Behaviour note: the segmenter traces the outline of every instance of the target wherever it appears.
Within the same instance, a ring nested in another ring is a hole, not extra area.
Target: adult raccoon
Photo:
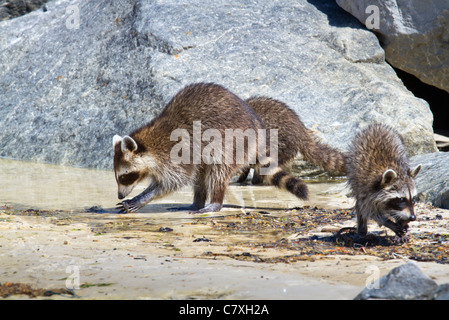
[[[150,185],[142,193],[131,199],[123,201],[117,205],[121,212],[135,212],[153,199],[161,197],[186,185],[194,185],[194,200],[192,205],[184,209],[197,213],[221,210],[226,189],[232,174],[236,171],[255,163],[257,170],[265,169],[264,182],[287,190],[302,199],[307,199],[308,189],[306,185],[301,179],[293,177],[278,167],[276,161],[268,156],[269,152],[258,148],[259,143],[266,143],[269,150],[266,137],[260,138],[256,136],[256,143],[252,143],[246,133],[250,131],[258,132],[265,127],[262,122],[254,112],[245,102],[223,87],[212,83],[200,83],[187,86],[175,95],[166,106],[159,116],[127,136],[121,137],[117,135],[113,138],[115,176],[118,186],[118,198],[123,199],[131,192],[137,183],[145,178],[150,178]],[[172,138],[173,132],[182,132],[192,138],[196,134],[194,127],[195,122],[200,124],[200,129],[204,132],[214,132],[224,137],[231,131],[237,134],[235,138],[246,141],[246,147],[243,151],[236,149],[237,144],[232,143],[231,151],[223,138],[219,145],[224,152],[214,152],[212,161],[198,160],[197,150],[205,150],[207,139],[203,136],[197,145],[190,138],[186,149],[190,155],[188,161],[173,161],[173,151],[179,147],[178,137]],[[243,152],[243,161],[237,159],[237,152]],[[230,150],[233,160],[225,159]],[[210,204],[205,205],[207,198],[211,199]]]

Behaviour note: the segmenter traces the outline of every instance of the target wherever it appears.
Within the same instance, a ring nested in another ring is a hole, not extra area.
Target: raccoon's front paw
[[[131,200],[125,200],[117,204],[116,210],[117,209],[120,211],[117,213],[130,213],[135,212],[139,209],[141,208],[141,207],[138,202],[133,199],[129,199]]]
[[[393,242],[396,244],[402,244],[410,242],[410,239],[408,235],[404,234],[402,235],[397,235],[393,238]]]

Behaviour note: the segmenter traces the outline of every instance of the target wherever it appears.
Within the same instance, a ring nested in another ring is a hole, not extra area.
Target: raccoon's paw
[[[398,235],[394,236],[393,241],[396,244],[402,244],[410,242],[410,237],[409,239],[408,235],[404,234],[402,235]]]
[[[393,238],[393,242],[396,244],[402,244],[410,242],[410,239],[407,233],[409,227],[407,223],[406,225],[397,224],[396,223],[397,227],[394,231],[395,232],[395,236]]]
[[[139,208],[140,210],[141,206],[138,202],[133,199],[129,199],[131,200],[125,200],[117,204],[116,210],[117,209],[120,211],[117,213],[121,213],[121,214],[125,213],[129,213],[136,212]]]
[[[210,203],[210,204],[198,210],[194,210],[189,212],[189,214],[199,214],[213,212],[217,212],[221,210],[222,206],[222,204],[218,203]]]

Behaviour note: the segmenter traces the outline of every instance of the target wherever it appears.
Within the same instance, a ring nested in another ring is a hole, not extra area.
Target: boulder
[[[420,201],[428,202],[437,207],[449,209],[449,153],[445,152],[438,152],[434,153],[417,155],[411,158],[410,161],[412,167],[418,164],[422,165],[421,171],[417,176],[415,181]]]
[[[423,82],[449,92],[449,48],[447,44],[449,40],[449,2],[445,0],[434,0],[430,3],[420,0],[387,1],[383,0],[337,0],[338,5],[353,15],[364,24],[371,28],[378,35],[385,52],[387,61],[397,68],[414,75]],[[367,6],[376,6],[379,13],[378,26],[373,25],[375,12]]]
[[[434,296],[435,300],[449,300],[449,284],[443,284],[439,286],[435,292]]]
[[[415,262],[409,262],[393,269],[386,275],[378,280],[378,282],[370,285],[363,289],[355,298],[355,300],[372,300],[377,299],[402,300],[433,299],[435,293],[438,288],[437,283],[428,276],[424,274]],[[444,296],[442,292],[440,296]]]
[[[0,157],[12,158],[107,169],[112,167],[112,135],[124,135],[153,118],[177,91],[191,82],[217,82],[245,99],[254,95],[266,95],[286,102],[298,113],[308,127],[314,129],[319,137],[344,151],[358,129],[374,121],[384,122],[397,128],[404,137],[409,155],[436,151],[432,128],[432,115],[426,102],[413,96],[403,85],[393,70],[384,60],[384,52],[374,34],[367,30],[354,18],[335,4],[326,0],[276,1],[154,1],[150,0],[84,1],[57,0],[46,3],[46,11],[39,10],[0,23]]]

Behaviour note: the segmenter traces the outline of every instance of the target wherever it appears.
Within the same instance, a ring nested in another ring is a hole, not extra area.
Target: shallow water
[[[268,186],[256,186],[231,183],[225,198],[225,206],[220,212],[201,215],[192,215],[185,211],[173,212],[166,208],[190,204],[193,198],[191,188],[186,188],[151,203],[134,214],[118,214],[114,208],[117,201],[117,188],[113,172],[0,159],[0,282],[21,282],[44,288],[65,288],[68,268],[74,265],[80,272],[80,283],[88,285],[75,291],[80,298],[91,299],[105,298],[126,299],[134,298],[159,299],[351,299],[366,285],[366,268],[376,266],[383,275],[403,261],[384,261],[368,255],[309,256],[298,249],[257,245],[294,241],[300,234],[283,227],[289,227],[288,221],[298,210],[285,210],[305,206],[329,209],[350,208],[354,204],[342,182],[307,182],[310,190],[310,201],[302,201],[287,192]],[[311,223],[311,231],[301,233],[307,240],[314,233],[323,234],[324,222],[317,222],[315,230],[312,215],[294,225],[299,229]],[[427,263],[428,271],[439,281],[446,283],[449,278],[449,270],[436,263]],[[429,219],[417,220],[411,231],[417,233],[424,223],[441,223],[445,226],[446,220],[431,219],[436,213],[431,210]],[[284,258],[299,256],[297,262],[271,263],[271,259]],[[257,215],[270,217],[272,222],[279,221],[279,227],[265,228],[266,221]],[[350,217],[344,221],[334,221],[329,225],[333,228],[341,228],[340,223],[355,224]],[[136,195],[146,187],[141,184],[129,197]],[[256,263],[252,257],[262,257],[266,262]],[[245,225],[250,226],[253,221],[253,229],[244,229]]]
[[[251,249],[242,243],[257,241],[270,241],[279,237],[276,232],[240,231],[224,232],[212,226],[217,223],[232,223],[238,213],[247,211],[258,212],[270,211],[272,215],[286,215],[285,209],[303,206],[339,207],[352,205],[347,199],[340,183],[308,183],[312,200],[305,202],[284,191],[268,186],[256,186],[231,183],[226,194],[224,207],[220,212],[201,215],[192,215],[185,211],[171,212],[167,208],[190,204],[193,198],[192,190],[188,187],[149,204],[134,214],[118,214],[114,204],[118,203],[116,182],[112,171],[86,169],[0,159],[0,209],[3,205],[0,222],[0,268],[3,281],[28,283],[35,287],[64,288],[68,267],[73,265],[80,270],[80,284],[95,284],[74,291],[82,298],[104,298],[127,299],[133,298],[168,299],[191,298],[214,299],[332,299],[351,298],[362,288],[358,285],[325,283],[300,274],[301,265],[264,265],[227,258],[226,254],[241,253]],[[136,196],[146,185],[139,185],[129,197]],[[113,283],[106,287],[96,287],[98,283]],[[204,253],[225,254],[216,258]],[[204,237],[209,241],[193,241]],[[169,232],[162,232],[160,228],[167,228]]]
[[[0,205],[9,205],[19,209],[33,208],[37,209],[75,211],[85,210],[94,207],[100,207],[106,212],[115,212],[115,204],[120,201],[117,198],[117,185],[112,171],[59,166],[55,165],[0,159]],[[306,205],[317,206],[329,208],[345,205],[346,197],[341,183],[329,182],[321,183],[308,183],[311,196],[310,201],[302,201],[287,192],[279,190],[270,186],[259,186],[231,184],[226,194],[224,211],[242,208],[282,208],[286,209]],[[149,204],[138,212],[143,213],[153,213],[168,212],[166,208],[189,204],[193,201],[193,194],[190,187],[186,187],[176,192]],[[143,191],[146,186],[142,184],[136,187],[128,197],[132,197]],[[179,214],[175,212],[169,212],[173,217]],[[347,206],[352,205],[348,199]],[[185,212],[180,213],[185,216]]]

